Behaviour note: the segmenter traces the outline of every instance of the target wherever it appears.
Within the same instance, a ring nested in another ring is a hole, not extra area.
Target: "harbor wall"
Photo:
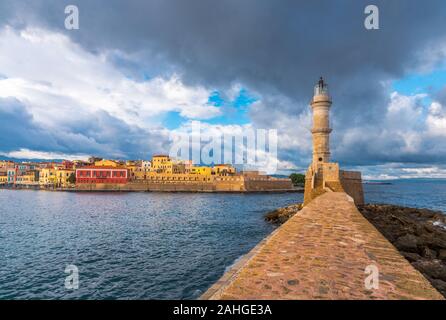
[[[80,191],[144,191],[177,192],[253,192],[284,191],[295,191],[289,179],[259,179],[259,180],[241,177],[220,177],[207,181],[142,181],[130,182],[126,184],[109,184],[87,183],[77,184],[75,190]]]

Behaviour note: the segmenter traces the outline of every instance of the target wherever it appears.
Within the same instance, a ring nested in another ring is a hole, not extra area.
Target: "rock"
[[[438,252],[438,258],[442,260],[446,260],[446,249],[440,249]]]
[[[419,254],[410,252],[407,252],[401,251],[401,254],[410,262],[414,262],[418,260],[422,259],[422,258]]]
[[[300,210],[302,209],[302,204],[298,203],[300,204],[296,204],[281,208],[275,210],[266,214],[265,216],[265,220],[276,224],[282,224],[285,222]]]
[[[439,260],[418,260],[412,264],[415,268],[419,270],[424,274],[431,278],[446,281],[446,266]]]
[[[446,282],[442,280],[438,279],[431,279],[431,282],[433,286],[445,296],[446,294]]]
[[[436,230],[434,226],[432,224],[428,223],[429,224],[424,224],[423,227],[423,229],[429,233],[434,233]]]
[[[438,256],[437,255],[436,251],[433,250],[426,246],[422,248],[422,256],[425,258],[430,259],[434,259]]]
[[[417,252],[417,249],[418,241],[417,237],[411,234],[406,234],[405,236],[399,237],[396,241],[394,245],[400,250],[406,251],[409,252]]]
[[[446,225],[446,214],[441,212],[424,209],[402,207],[393,205],[377,204],[366,204],[358,208],[365,218],[377,228],[400,252],[407,260],[431,282],[434,287],[438,290],[446,297],[446,229],[440,226]]]
[[[427,234],[427,233],[422,235],[418,240],[420,245],[425,245],[435,249],[446,249],[446,234],[442,231],[435,231],[437,232]]]

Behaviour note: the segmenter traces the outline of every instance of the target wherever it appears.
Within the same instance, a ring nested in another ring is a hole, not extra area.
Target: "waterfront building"
[[[54,185],[57,183],[56,170],[54,167],[48,167],[40,169],[39,176],[39,183],[41,186],[45,186]]]
[[[211,167],[203,166],[193,166],[191,169],[191,174],[206,175],[210,176],[211,174],[212,176],[212,171],[213,171]]]
[[[152,168],[154,172],[172,174],[173,172],[173,162],[168,155],[154,155],[152,158]]]
[[[16,165],[16,167],[19,173],[23,173],[30,170],[34,170],[36,166],[34,165],[36,164],[26,163],[23,162]]]
[[[13,161],[7,160],[0,160],[0,169],[4,169],[13,168],[15,167],[15,163]]]
[[[228,175],[232,175],[236,173],[236,169],[231,165],[227,164],[216,164],[218,165],[214,165],[212,169],[212,174],[225,176]]]
[[[5,172],[0,172],[0,185],[3,185],[8,184],[8,177],[6,172],[4,171]]]
[[[56,185],[59,187],[65,188],[70,186],[73,185],[70,181],[70,176],[75,174],[75,170],[73,169],[67,169],[61,168],[63,169],[57,169],[55,172],[55,177]]]
[[[66,169],[73,169],[74,165],[74,162],[66,160],[62,161],[62,166]]]
[[[87,166],[80,168],[76,169],[76,184],[93,184],[91,183],[100,184],[126,184],[129,180],[129,176],[128,169],[123,167],[111,166]]]
[[[15,184],[20,185],[38,185],[39,183],[39,171],[37,170],[31,170],[16,176],[15,183]]]
[[[135,176],[136,172],[140,172],[140,166],[137,165],[136,162],[132,161],[126,161],[125,169],[126,167],[128,170],[129,175],[129,179],[131,180],[135,179]]]
[[[104,159],[97,161],[94,162],[94,166],[98,167],[100,166],[113,167],[117,167],[120,165],[115,161],[111,160],[107,160]]]
[[[15,167],[13,168],[8,168],[7,171],[7,178],[8,184],[14,184],[15,182],[16,177],[17,173],[17,169]]]

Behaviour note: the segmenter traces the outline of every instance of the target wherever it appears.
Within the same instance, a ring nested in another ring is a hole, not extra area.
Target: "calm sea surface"
[[[263,220],[264,214],[276,208],[302,201],[302,194],[197,194],[167,193],[78,193],[0,190],[0,299],[170,299],[195,299],[215,282],[234,261],[252,248],[275,228]],[[431,208],[446,211],[446,181],[408,181],[392,181],[393,185],[366,185],[366,200],[370,202],[380,202]],[[64,285],[66,265],[76,265],[79,270],[79,290],[67,290]]]

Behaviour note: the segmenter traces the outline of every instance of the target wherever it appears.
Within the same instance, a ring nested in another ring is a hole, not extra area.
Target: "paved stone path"
[[[414,269],[398,252],[359,212],[352,201],[345,193],[329,192],[317,198],[257,246],[203,295],[201,299],[442,299],[442,297],[419,272]],[[379,272],[379,288],[367,290],[365,284],[366,275],[365,270],[368,265],[377,265]]]

